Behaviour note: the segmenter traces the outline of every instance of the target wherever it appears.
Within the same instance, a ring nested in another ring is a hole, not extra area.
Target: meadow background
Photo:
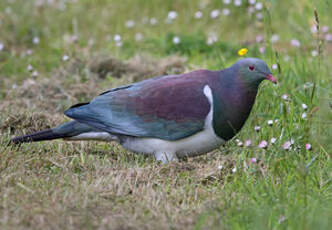
[[[7,229],[331,229],[332,223],[332,71],[332,2],[328,0],[183,0],[179,1],[165,0],[109,0],[0,0],[0,229]],[[54,141],[13,146],[7,144],[11,137],[54,126],[68,120],[62,112],[73,104],[87,101],[107,89],[158,75],[184,72],[204,68],[215,70],[227,67],[240,58],[237,52],[242,48],[248,48],[247,56],[258,57],[266,61],[280,83],[275,86],[266,81],[262,84],[251,116],[238,136],[219,149],[201,157],[185,159],[177,163],[161,165],[151,158],[133,154],[112,143]]]

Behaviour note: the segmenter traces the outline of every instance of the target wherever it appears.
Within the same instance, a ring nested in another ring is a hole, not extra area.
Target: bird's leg
[[[178,161],[178,158],[174,152],[170,152],[158,151],[160,152],[155,152],[154,154],[155,158],[157,161],[161,161],[163,164],[174,161]]]

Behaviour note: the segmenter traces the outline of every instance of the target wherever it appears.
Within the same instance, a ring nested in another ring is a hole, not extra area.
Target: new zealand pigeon
[[[266,63],[262,60],[255,58],[243,58],[230,67],[219,71],[200,70],[178,75],[161,76],[109,90],[101,94],[88,103],[77,104],[66,110],[64,114],[74,120],[54,128],[23,136],[13,138],[11,142],[16,143],[49,140],[61,138],[68,140],[86,140],[117,141],[126,149],[138,153],[154,155],[156,160],[164,162],[174,161],[179,157],[200,155],[215,149],[236,135],[243,126],[249,115],[254,103],[259,84],[266,79],[276,83],[276,79],[272,75]]]

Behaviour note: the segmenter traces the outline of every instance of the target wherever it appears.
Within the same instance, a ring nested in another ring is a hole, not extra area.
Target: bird
[[[216,149],[234,137],[241,129],[249,116],[255,101],[260,83],[264,80],[268,80],[276,84],[277,80],[272,74],[265,61],[257,58],[242,58],[229,67],[221,70],[208,70],[202,69],[182,74],[159,76],[134,83],[114,88],[102,93],[89,102],[76,104],[63,113],[72,120],[53,128],[22,136],[11,139],[11,143],[15,144],[56,139],[60,138],[71,141],[78,140],[116,141],[126,149],[135,153],[155,156],[155,160],[164,163],[176,161],[180,158],[201,155]]]

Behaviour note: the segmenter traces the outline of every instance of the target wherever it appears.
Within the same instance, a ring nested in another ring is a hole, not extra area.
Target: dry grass
[[[157,62],[146,56],[137,56],[127,62],[123,62],[114,58],[100,58],[91,65],[82,65],[82,62],[74,61],[54,72],[50,78],[36,79],[29,78],[15,88],[7,91],[7,95],[0,105],[4,115],[0,127],[2,135],[2,143],[0,159],[0,171],[3,176],[0,183],[0,192],[3,196],[1,223],[9,229],[18,225],[25,229],[84,229],[98,227],[102,229],[154,229],[159,227],[166,229],[175,226],[180,229],[193,222],[193,216],[201,209],[196,200],[202,196],[207,197],[210,191],[198,189],[193,190],[182,190],[184,181],[188,187],[192,179],[201,184],[204,179],[204,168],[197,168],[197,164],[185,162],[164,166],[160,166],[150,159],[128,153],[117,144],[89,143],[66,143],[59,141],[18,146],[6,146],[7,142],[11,136],[53,127],[65,120],[62,114],[64,107],[81,99],[91,99],[100,93],[100,84],[110,87],[148,77],[154,73],[161,74],[174,73],[184,68],[184,59],[173,56]],[[89,84],[81,83],[80,66],[92,66],[89,74]],[[101,68],[113,75],[118,74],[118,78],[114,83],[100,75]],[[177,176],[181,173],[185,175],[193,174],[190,178]],[[65,82],[69,75],[76,82]],[[180,192],[174,188],[180,183]],[[98,75],[94,73],[96,67]],[[181,217],[188,214],[188,218]]]
[[[186,60],[184,57],[172,56],[159,60],[154,60],[151,56],[145,55],[137,55],[127,61],[122,61],[117,59],[113,57],[106,58],[102,57],[93,58],[93,62],[89,65],[92,72],[97,73],[100,78],[105,78],[107,74],[111,74],[113,76],[117,78],[125,77],[132,81],[139,81],[147,77],[164,75],[168,74],[172,74],[183,73],[185,69],[185,65]]]
[[[331,104],[331,41],[322,41],[323,36],[310,31],[314,22],[313,10],[317,7],[321,28],[330,22],[331,5],[324,1],[301,0],[292,2],[287,0],[266,1],[261,12],[263,20],[247,13],[249,5],[244,0],[240,7],[229,4],[230,16],[225,16],[221,10],[218,19],[209,17],[212,10],[225,8],[221,1],[164,1],[66,1],[23,1],[5,0],[0,2],[0,42],[4,45],[0,53],[0,229],[250,229],[330,229],[332,217]],[[228,66],[238,59],[236,51],[245,46],[250,50],[247,55],[265,59],[270,67],[277,62],[282,69],[272,70],[280,83],[275,87],[263,82],[252,115],[237,137],[243,142],[249,138],[253,146],[241,147],[232,139],[225,147],[200,157],[184,159],[178,163],[160,165],[151,158],[132,154],[115,143],[53,141],[9,146],[10,137],[56,126],[66,120],[63,111],[75,103],[88,101],[105,90],[158,75],[179,73],[198,68],[219,69]],[[163,23],[170,10],[175,10],[179,16],[170,24]],[[257,147],[261,140],[270,141],[273,136],[278,140],[264,149]],[[115,34],[121,34],[123,44],[119,48],[113,38]],[[207,46],[206,41],[215,33],[219,40],[215,43]],[[299,39],[301,47],[291,47],[290,39]],[[27,67],[30,63],[40,75],[34,77]],[[279,42],[269,43],[272,33],[280,36]],[[294,140],[290,150],[283,150],[282,144]],[[124,23],[131,19],[135,21],[135,27],[127,28]],[[201,19],[193,18],[198,9],[204,14]],[[323,51],[314,57],[311,52],[317,50],[320,45]],[[143,20],[157,18],[156,26]],[[174,45],[173,36],[178,36],[182,42]],[[135,41],[136,33],[143,35],[143,40]],[[279,121],[270,126],[266,123],[269,119]],[[312,143],[312,150],[304,149],[306,143]],[[261,127],[260,133],[253,130],[256,124]],[[32,42],[36,36],[41,40],[37,45]],[[263,41],[256,42],[256,36],[263,36]],[[62,2],[66,2],[66,10],[60,8]],[[69,55],[69,60],[63,61],[64,54]],[[261,46],[266,49],[265,53],[259,53]],[[280,98],[284,94],[288,95],[287,101]],[[301,118],[305,111],[307,118]],[[253,157],[258,163],[251,163]],[[73,42],[72,35],[78,36]],[[303,110],[302,103],[308,106]]]
[[[142,157],[133,155],[116,146],[109,147],[105,144],[87,143],[64,143],[57,141],[52,143],[42,144],[36,143],[19,147],[9,147],[2,150],[0,171],[3,176],[0,184],[3,201],[1,205],[2,215],[1,223],[5,226],[21,226],[25,229],[88,229],[92,228],[107,229],[167,229],[171,228],[180,229],[193,225],[196,216],[207,206],[212,202],[210,198],[222,195],[222,181],[229,175],[235,160],[220,157],[216,153],[207,160],[197,158],[186,162],[175,163],[167,165],[157,165],[152,159],[146,160]],[[218,169],[219,164],[225,166],[222,171]],[[213,186],[217,182],[219,186]]]

